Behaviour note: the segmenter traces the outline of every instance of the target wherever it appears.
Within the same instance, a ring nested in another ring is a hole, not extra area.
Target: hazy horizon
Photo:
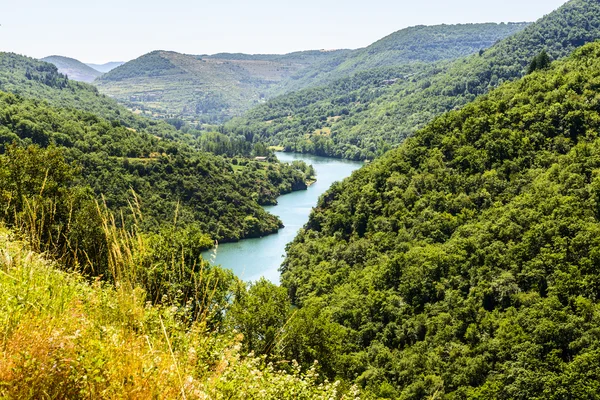
[[[466,0],[425,0],[418,3],[403,1],[374,0],[368,3],[349,0],[341,7],[332,0],[308,0],[300,4],[282,4],[273,0],[261,0],[251,4],[238,0],[223,1],[218,4],[185,0],[172,0],[166,8],[161,1],[132,0],[127,3],[111,0],[86,5],[74,0],[58,0],[50,4],[41,0],[31,0],[25,4],[12,3],[3,7],[3,18],[0,22],[0,51],[9,51],[36,58],[58,55],[77,59],[86,63],[101,64],[116,61],[128,61],[154,50],[166,50],[189,54],[237,53],[256,54],[283,54],[297,51],[327,49],[354,49],[364,47],[396,31],[412,26],[466,23],[503,22],[533,22],[564,4],[566,0],[506,0],[502,2]]]

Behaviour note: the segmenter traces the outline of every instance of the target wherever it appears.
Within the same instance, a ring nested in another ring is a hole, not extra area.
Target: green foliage
[[[528,68],[527,73],[530,74],[537,70],[549,68],[551,61],[549,56],[545,50],[544,49],[541,53],[534,57]]]
[[[393,33],[364,48],[355,50],[321,62],[302,70],[276,87],[275,92],[280,94],[309,87],[323,86],[358,72],[376,68],[404,65],[412,63],[432,63],[443,60],[452,60],[466,56],[488,48],[498,41],[510,36],[524,29],[530,23],[512,23],[504,24],[485,23],[481,24],[458,24],[454,25],[418,26],[410,27]]]
[[[296,151],[355,159],[371,159],[377,157],[392,146],[396,146],[436,117],[448,111],[461,107],[505,82],[517,79],[525,75],[532,59],[545,49],[551,59],[556,60],[567,56],[576,48],[600,38],[600,3],[595,0],[571,0],[562,7],[519,32],[501,41],[483,52],[452,62],[442,61],[428,67],[414,66],[414,71],[390,69],[363,73],[331,83],[322,88],[303,90],[276,98],[250,111],[247,116],[228,124],[227,129],[235,134],[243,134],[250,140],[267,142],[272,145],[283,145]],[[324,126],[331,131],[326,137],[313,134]],[[360,83],[362,77],[372,77],[381,75],[378,81],[367,78],[364,84],[357,87],[353,82]]]
[[[527,23],[514,24],[475,24],[427,27],[419,26],[397,32],[366,48],[353,51],[344,50],[299,52],[283,55],[218,54],[210,56],[194,56],[162,51],[156,51],[145,55],[105,74],[95,82],[101,91],[126,103],[129,107],[150,113],[155,117],[178,116],[189,121],[211,123],[224,121],[241,114],[253,106],[261,104],[266,98],[311,86],[322,85],[365,69],[458,58],[488,47],[496,41],[524,28]]]
[[[23,148],[11,145],[0,158],[0,220],[6,225],[16,228],[25,235],[36,251],[48,253],[70,268],[78,266],[86,273],[90,273],[91,262],[99,266],[106,266],[106,248],[100,228],[100,220],[92,191],[76,184],[78,170],[65,161],[63,153],[54,147],[44,150],[34,146]],[[97,271],[98,276],[106,271]]]
[[[570,59],[502,87],[461,109],[441,116],[395,150],[353,174],[351,178],[332,187],[319,202],[308,223],[288,249],[288,256],[282,268],[282,283],[297,306],[306,311],[299,324],[306,329],[316,323],[331,333],[317,350],[324,369],[356,382],[378,397],[406,399],[437,398],[459,399],[470,398],[585,399],[599,397],[598,386],[594,384],[600,350],[597,264],[600,251],[599,177],[600,165],[600,123],[597,88],[600,81],[600,43],[579,48]],[[316,345],[290,341],[281,345],[305,349],[298,359],[310,364]]]
[[[12,93],[30,99],[44,100],[53,107],[75,109],[91,113],[114,123],[163,138],[186,141],[186,138],[179,134],[173,127],[162,121],[156,121],[140,117],[130,112],[115,100],[100,94],[94,86],[84,83],[70,80],[63,74],[59,73],[57,68],[52,64],[11,53],[0,53],[0,91]]]
[[[52,145],[62,148],[67,160],[81,166],[81,179],[91,187],[98,199],[103,196],[109,209],[129,216],[132,202],[138,201],[144,218],[141,224],[144,230],[155,229],[174,220],[177,211],[180,223],[195,225],[214,239],[226,241],[276,232],[281,225],[277,218],[265,212],[259,204],[274,204],[280,194],[306,188],[306,165],[280,164],[274,160],[264,163],[245,161],[248,167],[234,170],[229,160],[199,152],[182,143],[135,131],[89,113],[68,109],[54,108],[43,102],[21,99],[12,95],[0,93],[0,146],[4,147],[14,141],[45,147]],[[45,170],[42,164],[38,164],[41,175]],[[248,216],[255,218],[250,225],[247,221]],[[138,195],[137,200],[132,197],[132,190]]]
[[[244,354],[240,350],[239,338],[212,328],[217,313],[205,315],[193,322],[181,321],[179,307],[151,305],[145,302],[144,292],[137,287],[117,286],[85,282],[79,274],[61,271],[61,265],[53,263],[35,253],[24,243],[16,240],[12,233],[0,226],[0,320],[3,324],[0,345],[0,397],[10,399],[68,398],[73,399],[96,398],[163,399],[199,398],[222,399],[359,399],[355,389],[346,391],[338,383],[323,381],[314,367],[303,369],[293,362],[287,373],[277,369],[262,358]],[[218,278],[204,276],[210,288]],[[216,297],[206,296],[205,301],[210,304]]]
[[[247,289],[243,286],[239,286],[235,292],[235,300],[232,306],[228,311],[228,317],[230,321],[230,328],[243,334],[244,351],[251,351],[258,355],[271,355],[279,351],[277,348],[285,333],[284,329],[292,314],[286,290],[262,278]]]

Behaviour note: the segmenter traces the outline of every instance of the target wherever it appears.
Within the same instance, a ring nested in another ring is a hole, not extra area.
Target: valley
[[[282,162],[302,161],[313,166],[318,180],[304,191],[299,191],[279,197],[276,205],[265,206],[266,211],[280,218],[284,227],[275,234],[231,243],[219,243],[217,247],[206,251],[202,255],[205,260],[209,260],[214,264],[231,270],[240,278],[247,281],[257,281],[261,278],[265,278],[274,283],[279,283],[279,272],[285,253],[286,245],[292,241],[302,227],[308,222],[309,214],[316,205],[320,196],[335,182],[349,177],[352,172],[362,167],[363,163],[315,156],[290,153],[276,153],[277,158]]]
[[[235,31],[236,25],[255,19],[276,24],[264,3],[240,4],[218,22],[233,35],[179,36],[172,50],[158,50],[173,31],[156,29],[170,11],[149,3],[134,11],[114,8],[113,22],[125,30],[118,17],[151,30],[114,45],[114,55],[71,42],[81,58],[133,60],[90,65],[63,55],[38,59],[11,52],[0,53],[0,394],[4,399],[87,398],[369,400],[593,399],[600,397],[600,86],[600,0],[570,0],[532,22],[472,23],[409,26],[353,49],[295,51],[284,54],[206,53],[196,49],[217,43],[241,43],[256,30]],[[328,29],[346,22],[339,6],[317,33],[326,45]],[[293,24],[264,40],[294,41]],[[192,28],[210,24],[201,6],[189,4],[189,14],[204,15]],[[357,37],[369,31],[367,6],[359,11],[365,26],[353,27]],[[176,35],[191,28],[180,23]],[[303,25],[302,38],[314,32]],[[509,9],[519,16],[524,6]],[[459,0],[446,5],[460,9]]]

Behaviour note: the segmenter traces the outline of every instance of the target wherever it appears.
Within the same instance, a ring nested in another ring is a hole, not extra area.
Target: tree
[[[546,51],[547,50],[543,50],[539,54],[534,57],[529,66],[528,69],[527,73],[530,74],[537,70],[542,70],[548,68],[551,63],[550,57]]]

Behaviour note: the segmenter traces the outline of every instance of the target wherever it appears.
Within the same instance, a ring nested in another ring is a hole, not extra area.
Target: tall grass
[[[115,284],[97,279],[90,282],[74,271],[61,271],[61,266],[34,251],[32,246],[5,228],[0,228],[0,398],[19,399],[259,399],[325,399],[346,398],[340,392],[336,383],[319,383],[315,368],[303,373],[297,366],[289,373],[280,372],[260,358],[241,355],[240,335],[221,333],[209,328],[213,316],[208,312],[198,313],[192,322],[181,318],[179,306],[152,304],[139,284],[142,274],[140,269],[151,250],[143,237],[118,226],[113,218],[104,213],[103,226],[110,252],[110,268]],[[204,287],[217,287],[205,273],[198,282]],[[208,290],[202,300],[206,306],[213,300],[215,290]]]

